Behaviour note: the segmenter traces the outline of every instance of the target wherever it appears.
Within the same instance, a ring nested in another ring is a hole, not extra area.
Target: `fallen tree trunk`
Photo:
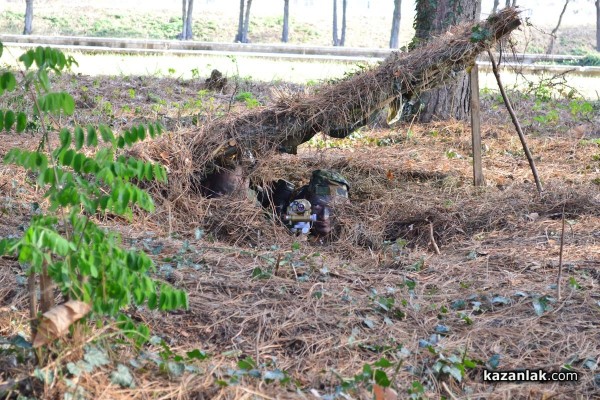
[[[508,35],[521,24],[519,13],[515,8],[507,8],[481,22],[457,26],[444,35],[432,40],[426,45],[408,53],[394,52],[378,66],[359,73],[346,80],[321,87],[314,94],[281,96],[274,104],[223,118],[201,128],[192,145],[192,160],[195,170],[204,175],[219,167],[230,167],[254,162],[257,157],[263,157],[273,151],[295,153],[297,146],[307,141],[320,132],[336,138],[345,137],[357,128],[366,124],[370,115],[403,95],[408,96],[440,85],[451,80],[458,71],[462,71],[474,64],[477,55]]]

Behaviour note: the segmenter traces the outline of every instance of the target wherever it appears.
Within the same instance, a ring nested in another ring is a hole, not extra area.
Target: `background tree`
[[[25,21],[24,29],[23,33],[24,35],[28,35],[32,33],[33,8],[33,0],[26,0]]]
[[[399,47],[399,34],[400,30],[401,12],[401,6],[402,0],[394,0],[394,10],[393,14],[392,23],[391,33],[389,47],[394,49]]]
[[[182,23],[183,21],[182,31],[180,37],[181,40],[189,40],[193,39],[192,20],[193,0],[182,0]]]
[[[444,32],[451,26],[466,21],[473,21],[480,16],[481,0],[416,0],[415,35],[411,44],[413,48]],[[440,119],[456,118],[464,121],[470,114],[470,87],[468,74],[464,72],[457,76],[455,82],[427,92],[416,94],[420,109],[419,121],[424,122],[430,122],[433,118]]]
[[[287,43],[289,39],[289,0],[284,0],[284,6],[283,23],[282,38],[282,42]]]
[[[346,26],[346,20],[347,0],[342,0],[342,19],[341,36],[338,36],[337,19],[337,0],[333,0],[333,46],[345,46]]]
[[[491,13],[495,13],[497,10],[499,5],[499,1],[501,0],[494,0],[492,12],[491,10]]]
[[[248,37],[250,12],[252,0],[240,0],[240,6],[238,26],[238,32],[234,40],[236,42],[244,43],[248,43],[249,41]]]
[[[516,1],[518,0],[506,0],[505,7],[515,7],[516,5]]]
[[[600,0],[596,0],[595,2],[596,8],[596,50],[600,52]]]
[[[562,10],[559,16],[559,18],[557,24],[550,34],[551,38],[548,46],[546,50],[546,54],[552,54],[554,45],[557,37],[557,33],[560,26],[570,0],[565,0],[565,2]]]

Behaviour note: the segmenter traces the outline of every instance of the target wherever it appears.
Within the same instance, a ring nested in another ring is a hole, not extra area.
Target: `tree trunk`
[[[562,19],[565,13],[570,0],[565,0],[565,2],[562,10],[559,16],[559,18],[556,26],[549,35],[551,36],[549,44],[546,50],[546,54],[552,54],[555,41],[557,37],[557,33],[562,21]]]
[[[30,35],[32,32],[33,9],[33,0],[26,0],[25,22],[23,34],[26,35]]]
[[[399,47],[399,36],[401,16],[401,6],[402,0],[394,0],[394,9],[392,21],[392,25],[389,46],[390,48],[395,49]]]
[[[244,21],[244,16],[245,0],[240,0],[239,18],[238,21],[238,29],[234,42],[242,42],[243,33]]]
[[[473,21],[479,18],[481,6],[481,0],[417,0],[416,5],[415,30],[415,38],[412,45],[418,46],[426,42],[432,37],[443,33],[451,26],[466,21]],[[433,90],[422,93],[415,93],[418,106],[416,111],[420,111],[419,122],[429,122],[436,118],[442,120],[453,118],[464,120],[470,116],[470,89],[469,78],[465,71],[457,73],[455,81]],[[410,103],[415,103],[414,98]]]
[[[491,13],[495,13],[498,9],[499,4],[499,0],[494,0],[492,12],[491,10]]]
[[[284,8],[283,23],[282,38],[282,42],[287,43],[289,39],[289,0],[284,0]]]
[[[247,0],[246,5],[244,21],[242,36],[242,38],[241,42],[244,43],[249,43],[248,35],[249,31],[249,26],[250,12],[252,1],[253,0]]]
[[[187,25],[186,30],[187,36],[186,34],[185,40],[189,40],[193,39],[192,20],[193,0],[188,0],[186,24]]]
[[[345,45],[346,31],[346,25],[347,27],[346,21],[347,1],[348,0],[342,0],[342,24],[341,31],[340,46],[344,46]]]
[[[596,49],[600,52],[600,0],[596,0],[595,5],[596,3],[596,41],[597,41],[596,45]]]
[[[180,40],[189,40],[193,38],[192,25],[192,18],[193,0],[182,0],[182,32],[180,36]]]
[[[187,0],[182,0],[182,31],[179,38],[181,40],[185,40],[187,36]]]
[[[332,29],[333,33],[333,46],[339,46],[338,32],[337,25],[337,0],[333,0],[333,25]]]

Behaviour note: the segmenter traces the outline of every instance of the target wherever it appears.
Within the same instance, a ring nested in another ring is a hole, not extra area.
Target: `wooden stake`
[[[473,170],[474,186],[483,186],[485,182],[482,169],[482,157],[481,150],[482,144],[481,137],[479,85],[478,67],[476,62],[471,69],[470,74],[471,98],[471,119],[472,141],[473,165]]]
[[[524,134],[510,101],[506,93],[502,84],[497,64],[489,48],[487,51],[492,65],[492,69],[498,85],[506,107],[510,115],[512,121],[516,129],[523,148],[529,163],[535,182],[538,191],[541,196],[543,190],[532,155],[526,143]]]
[[[565,220],[564,207],[563,205],[562,218],[562,224],[560,244],[559,257],[559,261],[557,281],[557,299],[560,300],[561,298],[561,283],[562,277],[563,255],[564,240],[565,228]]]

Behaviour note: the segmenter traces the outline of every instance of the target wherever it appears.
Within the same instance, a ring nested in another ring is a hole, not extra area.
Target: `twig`
[[[524,134],[510,101],[503,87],[498,69],[498,66],[490,50],[487,50],[492,66],[492,70],[498,85],[506,107],[509,112],[512,121],[515,127],[527,158],[535,181],[537,189],[540,195],[543,191],[543,190],[532,155],[526,143]]]
[[[559,301],[561,298],[561,281],[562,277],[563,255],[564,240],[565,226],[565,221],[564,206],[563,204],[562,219],[562,225],[560,245],[559,256],[559,261],[557,281],[557,297]]]
[[[442,385],[445,390],[451,398],[451,399],[456,400],[458,400],[458,398],[451,392],[449,388],[445,382],[442,382]]]
[[[436,254],[439,255],[441,254],[438,246],[435,240],[434,235],[433,224],[431,221],[427,221],[429,222],[429,232],[430,242]]]

